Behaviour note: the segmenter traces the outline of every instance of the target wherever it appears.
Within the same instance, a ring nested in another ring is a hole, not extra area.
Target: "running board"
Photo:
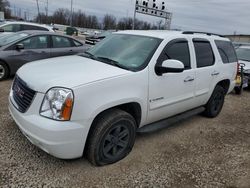
[[[141,128],[140,127],[137,131],[137,133],[145,133],[154,132],[171,126],[176,123],[184,120],[192,116],[199,114],[205,110],[205,108],[203,107],[198,107],[200,108],[196,108],[177,115],[166,119],[164,119],[160,121],[146,125]]]

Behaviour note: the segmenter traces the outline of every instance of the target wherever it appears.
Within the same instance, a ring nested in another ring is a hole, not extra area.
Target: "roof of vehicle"
[[[84,43],[79,40],[73,37],[66,35],[58,33],[49,32],[47,31],[33,30],[27,30],[23,31],[20,31],[16,33],[25,33],[29,35],[53,35],[66,37],[71,38],[80,42],[82,43]]]
[[[187,32],[187,34],[183,34],[183,31],[179,31],[161,30],[126,30],[124,31],[119,31],[116,33],[121,34],[125,34],[138,35],[143,36],[154,37],[163,39],[167,38],[171,36],[179,36],[177,37],[186,36],[194,36],[200,38],[211,38],[223,40],[228,41],[230,40],[228,39],[215,34],[194,32]]]
[[[0,26],[2,26],[10,24],[23,24],[28,25],[37,26],[49,29],[51,31],[53,31],[53,27],[47,25],[34,23],[29,22],[17,21],[7,21]]]

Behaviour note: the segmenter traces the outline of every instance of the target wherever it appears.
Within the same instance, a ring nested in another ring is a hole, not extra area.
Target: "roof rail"
[[[225,37],[225,36],[219,34],[204,32],[190,31],[183,31],[182,34],[205,34],[209,36],[216,35],[214,36]]]

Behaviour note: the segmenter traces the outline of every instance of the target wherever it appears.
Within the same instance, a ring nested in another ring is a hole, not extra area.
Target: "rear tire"
[[[9,70],[7,66],[4,62],[0,61],[0,81],[1,81],[9,77]]]
[[[219,115],[223,106],[225,97],[225,92],[224,88],[218,85],[217,85],[214,90],[208,102],[205,107],[205,112],[204,110],[203,115],[205,115],[207,117],[213,118]]]
[[[236,94],[239,95],[243,94],[242,93],[242,89],[243,91],[242,87],[235,87],[234,89]]]
[[[135,120],[131,115],[124,111],[117,109],[113,109],[105,112],[99,117],[95,123],[93,128],[89,134],[87,144],[86,154],[87,158],[92,164],[97,166],[101,166],[114,163],[122,159],[128,155],[132,149],[135,141],[136,131],[136,124]]]

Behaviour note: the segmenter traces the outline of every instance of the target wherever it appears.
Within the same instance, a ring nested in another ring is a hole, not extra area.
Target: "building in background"
[[[242,35],[244,34],[240,35],[241,34],[237,35],[226,35],[227,39],[228,37],[232,42],[243,43],[250,43],[250,34],[248,35]]]
[[[0,21],[6,20],[5,19],[4,12],[0,12]]]

